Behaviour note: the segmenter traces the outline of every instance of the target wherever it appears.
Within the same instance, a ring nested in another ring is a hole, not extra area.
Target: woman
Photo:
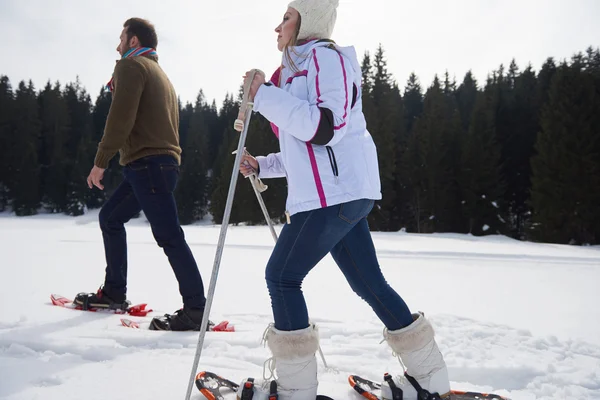
[[[269,120],[280,143],[280,152],[261,157],[244,156],[239,170],[243,175],[258,172],[258,178],[287,178],[288,186],[287,210],[288,222],[283,228],[266,268],[266,280],[272,303],[274,322],[266,330],[265,339],[276,362],[270,372],[276,374],[279,400],[314,400],[317,392],[317,364],[315,354],[319,347],[318,328],[309,322],[307,307],[301,289],[302,280],[323,257],[330,253],[354,291],[369,304],[385,326],[384,337],[412,376],[416,378],[424,389],[444,395],[450,391],[446,367],[441,354],[434,340],[433,329],[422,313],[412,314],[403,300],[388,284],[381,273],[366,218],[375,201],[381,198],[376,147],[368,131],[362,110],[361,85],[361,70],[354,48],[338,46],[330,39],[336,19],[337,0],[295,0],[290,3],[281,23],[276,29],[278,49],[283,52],[282,64],[267,83],[263,74],[256,74],[250,87],[249,98],[254,101],[253,109]],[[399,375],[393,379],[404,392],[404,399],[416,398],[416,390]],[[268,398],[268,381],[261,385],[254,385],[254,400]],[[391,398],[391,391],[384,381],[383,398]],[[241,385],[239,397],[243,398]]]

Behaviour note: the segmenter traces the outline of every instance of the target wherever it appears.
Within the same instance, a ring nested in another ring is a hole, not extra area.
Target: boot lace
[[[275,378],[275,373],[276,361],[275,357],[271,356],[263,362],[263,381],[262,385],[265,389],[269,387],[270,381]],[[270,323],[264,331],[262,336],[261,343],[265,348],[267,343],[267,338],[269,330],[274,327],[274,323]],[[267,370],[269,371],[269,375],[267,377]]]
[[[397,358],[404,372],[408,371],[400,356],[401,355],[395,352],[392,348],[392,356]],[[386,341],[387,341],[387,334],[388,330],[387,327],[384,327],[383,332],[383,338],[380,342],[380,344]]]

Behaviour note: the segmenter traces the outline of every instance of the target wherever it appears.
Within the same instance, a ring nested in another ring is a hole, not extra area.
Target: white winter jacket
[[[290,54],[298,71],[294,72],[284,56],[282,66],[267,84],[260,87],[254,99],[254,111],[261,113],[271,124],[279,139],[280,152],[256,157],[259,164],[259,178],[271,178],[286,177],[288,183],[287,212],[290,216],[296,213],[339,204],[358,199],[382,199],[376,147],[368,130],[362,110],[361,81],[361,70],[354,47],[340,47],[329,41],[314,41],[293,48]]]

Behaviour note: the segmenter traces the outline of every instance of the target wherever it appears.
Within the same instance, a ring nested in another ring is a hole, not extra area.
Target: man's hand
[[[100,181],[104,178],[103,177],[105,169],[94,166],[91,171],[87,179],[88,186],[91,190],[93,186],[97,187],[101,190],[105,189],[104,188]]]

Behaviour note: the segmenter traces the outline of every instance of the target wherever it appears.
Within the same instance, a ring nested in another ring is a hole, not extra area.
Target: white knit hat
[[[298,40],[317,38],[318,39],[330,39],[333,31],[337,16],[336,9],[340,0],[293,0],[287,6],[293,8],[299,12],[301,19],[301,23]]]

